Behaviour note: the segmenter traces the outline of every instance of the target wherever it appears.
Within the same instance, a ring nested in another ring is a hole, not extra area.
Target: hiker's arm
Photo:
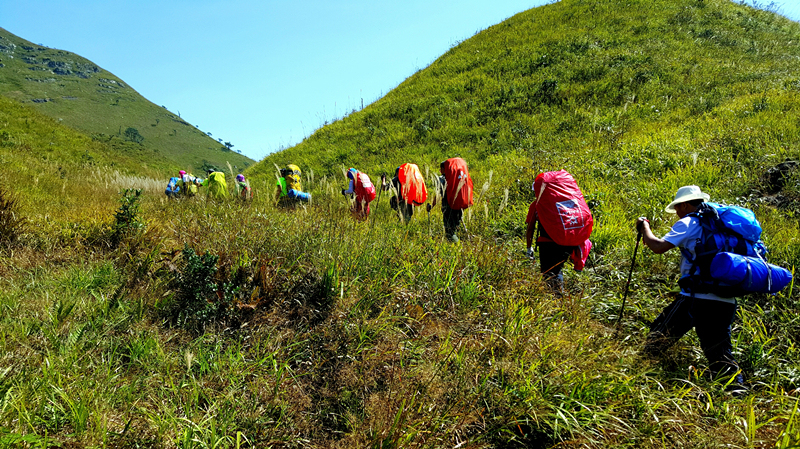
[[[643,243],[655,253],[658,254],[662,254],[676,246],[673,244],[657,237],[651,231],[649,222],[640,218],[636,226],[641,229],[642,239]]]
[[[533,239],[534,231],[536,223],[536,221],[534,220],[528,223],[527,222],[526,237],[526,242],[527,248],[531,248]]]

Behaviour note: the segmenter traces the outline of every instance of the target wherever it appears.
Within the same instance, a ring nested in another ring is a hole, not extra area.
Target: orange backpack
[[[398,179],[401,185],[402,196],[407,204],[418,205],[422,205],[427,199],[427,191],[423,177],[418,166],[412,163],[405,163],[399,167],[398,174]]]

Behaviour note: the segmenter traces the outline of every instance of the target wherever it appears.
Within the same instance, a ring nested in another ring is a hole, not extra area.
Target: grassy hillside
[[[0,209],[0,367],[0,446],[43,447],[531,448],[796,447],[800,444],[800,297],[794,285],[777,295],[743,297],[733,331],[734,350],[751,392],[743,398],[725,394],[725,379],[711,379],[696,336],[691,332],[660,359],[639,355],[650,323],[676,292],[678,253],[660,256],[640,247],[634,267],[635,217],[647,215],[659,236],[676,220],[662,210],[680,185],[695,183],[717,199],[752,206],[762,224],[771,262],[793,268],[800,264],[799,174],[791,171],[778,183],[768,183],[762,174],[779,160],[798,157],[796,51],[799,26],[775,15],[723,1],[562,1],[515,16],[467,40],[376,103],[321,130],[302,143],[252,168],[253,204],[196,199],[166,202],[158,191],[123,200],[107,185],[95,182],[58,183],[56,165],[31,160],[32,171],[48,171],[50,194],[12,184],[23,206]],[[367,222],[353,221],[339,189],[345,185],[342,168],[353,164],[375,175],[408,160],[428,167],[428,179],[442,158],[461,154],[471,165],[477,193],[458,245],[444,241],[441,209],[418,209],[410,223],[400,223],[382,193]],[[596,220],[592,261],[582,273],[566,270],[567,295],[556,298],[544,285],[537,264],[523,255],[523,222],[534,174],[557,167],[573,171],[591,204]],[[24,108],[0,117],[11,138],[0,139],[3,159],[23,171],[25,159],[44,150],[61,130],[53,120],[28,127]],[[273,163],[301,163],[313,200],[308,206],[286,211],[273,205]],[[616,326],[628,274],[633,272],[624,319]],[[81,213],[53,219],[62,202],[76,204]],[[9,228],[8,211],[27,221],[21,232]],[[81,165],[73,150],[54,156]]]
[[[19,213],[49,222],[51,227],[68,226],[72,223],[97,222],[97,208],[100,203],[108,213],[116,208],[116,193],[125,188],[144,188],[154,193],[163,191],[166,181],[161,174],[174,168],[174,163],[157,152],[132,142],[117,142],[113,144],[95,139],[66,126],[28,106],[0,96],[0,188],[19,198]]]
[[[42,112],[69,126],[91,134],[97,139],[114,144],[121,142],[135,142],[150,151],[155,151],[172,161],[176,167],[189,168],[199,171],[204,163],[220,167],[226,166],[226,162],[243,169],[253,162],[250,158],[231,151],[205,133],[164,108],[151,103],[121,79],[82,57],[69,52],[35,45],[0,28],[0,94],[26,104],[33,105]]]
[[[800,48],[800,25],[782,17],[724,0],[684,2],[628,2],[624,8],[614,1],[563,1],[521,13],[459,44],[372,105],[323,128],[295,147],[268,157],[252,171],[253,176],[274,172],[273,163],[293,162],[314,170],[319,175],[339,174],[341,166],[356,165],[371,173],[390,170],[407,160],[436,167],[442,159],[460,154],[482,175],[492,169],[509,183],[512,198],[527,197],[529,182],[515,182],[540,170],[563,168],[587,178],[598,178],[608,192],[618,192],[620,175],[646,170],[649,177],[662,177],[696,162],[722,159],[723,182],[712,186],[727,197],[736,197],[744,185],[727,183],[726,176],[740,172],[735,160],[748,155],[748,169],[761,168],[797,154],[798,141],[797,104],[800,82],[796,69]],[[660,193],[669,194],[674,186],[666,183]]]

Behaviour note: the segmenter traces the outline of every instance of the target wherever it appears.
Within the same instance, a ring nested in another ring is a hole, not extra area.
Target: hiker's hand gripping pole
[[[642,238],[642,224],[643,222],[641,218],[637,223],[637,237],[628,278],[625,289],[623,299],[620,310],[616,325],[618,327],[620,326],[623,315],[625,309],[626,301],[632,276],[633,271],[635,266],[636,257],[638,250],[639,244]]]

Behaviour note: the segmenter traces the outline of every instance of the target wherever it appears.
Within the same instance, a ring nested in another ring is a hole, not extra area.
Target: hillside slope
[[[322,175],[340,174],[340,166],[357,166],[368,172],[388,171],[406,161],[437,166],[442,159],[460,154],[480,173],[494,172],[515,181],[536,171],[558,168],[586,172],[582,162],[592,160],[592,176],[611,182],[619,181],[619,174],[647,167],[649,179],[697,161],[723,159],[725,168],[745,154],[752,169],[798,154],[797,96],[800,91],[800,76],[796,71],[800,54],[800,25],[778,15],[725,0],[635,1],[602,0],[598,1],[565,0],[523,12],[460,43],[378,101],[323,128],[293,148],[269,156],[250,173],[271,176],[275,164],[297,163]],[[512,194],[528,195],[529,182],[508,182]],[[768,125],[772,131],[754,140],[754,130]]]
[[[21,207],[19,211],[23,216],[36,217],[45,221],[48,227],[53,227],[54,223],[106,220],[97,210],[113,211],[117,202],[117,193],[124,188],[141,188],[160,193],[167,182],[161,175],[174,168],[174,163],[159,153],[134,143],[118,141],[111,144],[94,139],[43,114],[33,108],[0,95],[0,188],[18,197]]]
[[[36,45],[0,28],[0,94],[36,108],[67,125],[91,134],[98,140],[136,142],[149,150],[159,152],[179,167],[199,169],[205,164],[224,167],[227,162],[242,169],[254,162],[250,158],[226,149],[222,144],[171,112],[148,101],[121,79],[90,61],[70,52]]]

